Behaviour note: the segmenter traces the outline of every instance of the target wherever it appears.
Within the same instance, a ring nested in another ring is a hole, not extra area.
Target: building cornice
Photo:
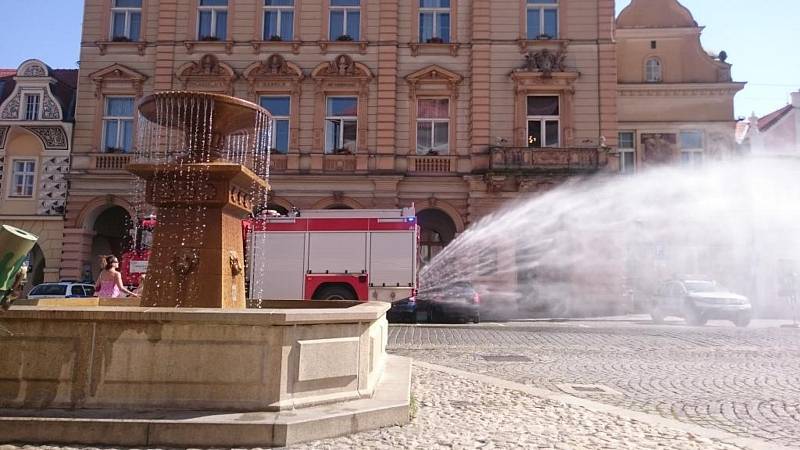
[[[680,97],[703,96],[715,96],[734,95],[745,87],[746,83],[740,82],[733,82],[731,83],[683,83],[665,84],[661,83],[657,84],[617,84],[617,92],[620,97]]]
[[[617,28],[615,31],[615,37],[620,38],[639,38],[643,39],[664,38],[688,36],[700,36],[705,27],[675,27],[673,28]]]

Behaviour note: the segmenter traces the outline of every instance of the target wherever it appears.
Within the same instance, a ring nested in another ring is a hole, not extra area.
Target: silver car
[[[746,327],[752,319],[752,305],[747,297],[731,292],[713,281],[697,279],[681,279],[664,282],[652,299],[650,306],[650,311],[653,322],[662,323],[667,316],[675,316],[684,318],[689,325],[704,326],[709,319],[724,320],[730,320],[738,327]]]
[[[57,298],[85,298],[94,296],[95,287],[91,284],[68,282],[59,282],[55,283],[43,283],[38,285],[31,290],[26,298],[30,299]]]

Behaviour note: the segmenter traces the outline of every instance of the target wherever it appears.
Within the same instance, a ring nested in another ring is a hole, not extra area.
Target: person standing
[[[127,289],[122,282],[122,278],[121,274],[117,269],[119,266],[119,261],[115,256],[111,255],[103,257],[104,267],[98,277],[95,287],[96,296],[104,298],[120,298],[122,293],[139,298],[139,295]]]

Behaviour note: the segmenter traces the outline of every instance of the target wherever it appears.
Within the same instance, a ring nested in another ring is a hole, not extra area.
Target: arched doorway
[[[425,209],[417,213],[417,220],[420,227],[420,252],[422,264],[426,264],[454,239],[457,229],[455,224],[449,215],[438,209]]]
[[[323,209],[336,210],[347,210],[354,209],[354,208],[348,205],[342,204],[333,204],[328,206],[327,206]]]
[[[112,206],[99,214],[94,223],[93,230],[95,234],[92,241],[92,271],[95,276],[100,272],[100,265],[99,256],[112,254],[118,257],[131,248],[133,241],[131,234],[134,225],[128,212],[125,208],[118,206]]]

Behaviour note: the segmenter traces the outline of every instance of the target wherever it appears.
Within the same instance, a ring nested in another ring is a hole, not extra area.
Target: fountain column
[[[269,113],[256,105],[236,98],[211,94],[187,92],[165,92],[146,97],[138,107],[146,122],[140,129],[141,135],[156,136],[148,141],[138,162],[128,166],[127,170],[145,181],[145,202],[158,208],[157,219],[141,305],[155,307],[225,308],[239,309],[246,307],[242,222],[253,210],[254,195],[265,193],[270,188],[263,174],[257,174],[243,164],[247,162],[263,168],[266,158],[259,151],[269,126]]]
[[[268,184],[243,165],[221,162],[203,164],[168,165],[134,164],[127,167],[130,172],[146,180],[146,202],[158,208],[158,224],[155,231],[141,306],[167,307],[245,308],[244,262],[242,221],[253,209],[253,200],[251,192],[254,185],[266,189]],[[197,211],[203,209],[203,228],[201,233],[197,227]]]

